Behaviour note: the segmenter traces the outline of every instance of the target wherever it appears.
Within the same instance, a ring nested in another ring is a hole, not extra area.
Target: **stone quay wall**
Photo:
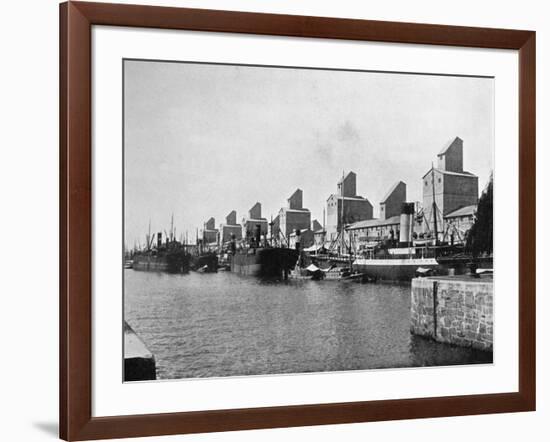
[[[493,280],[454,278],[450,277],[444,278],[416,278],[412,280],[411,291],[411,333],[432,338],[436,341],[446,343],[488,351],[493,351]]]
[[[124,323],[124,382],[133,381],[156,380],[156,364],[154,356],[147,348],[143,341],[139,337],[126,321]]]

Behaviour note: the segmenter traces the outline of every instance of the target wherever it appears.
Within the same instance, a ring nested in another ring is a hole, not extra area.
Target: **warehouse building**
[[[204,243],[208,244],[217,243],[218,241],[218,229],[215,228],[215,220],[212,216],[204,225],[203,234],[203,239]]]
[[[337,192],[331,195],[327,200],[327,223],[326,228],[328,241],[334,241],[342,227],[359,221],[368,220],[373,218],[373,207],[367,198],[357,195],[356,186],[356,174],[351,171],[337,183]]]
[[[438,154],[438,166],[429,170],[422,178],[423,198],[423,206],[425,221],[425,231],[432,230],[434,219],[433,207],[434,195],[437,208],[435,215],[438,225],[443,226],[444,218],[449,214],[463,207],[477,205],[478,199],[478,177],[469,172],[463,170],[463,140],[457,137]]]
[[[260,234],[266,237],[268,230],[268,223],[266,219],[262,217],[261,210],[261,203],[257,202],[248,212],[248,217],[242,219],[242,238],[249,240],[255,237],[256,229],[259,228],[260,230]]]
[[[303,207],[303,192],[301,189],[297,189],[287,200],[287,206],[280,209],[278,216],[278,228],[281,235],[288,239],[293,232],[297,229],[304,230],[310,229],[311,225],[311,214],[309,209]]]
[[[226,217],[226,223],[220,225],[220,239],[221,245],[231,240],[233,234],[236,240],[240,240],[242,237],[242,226],[237,223],[237,215],[235,210],[232,210]]]
[[[446,236],[445,240],[451,243],[461,243],[465,241],[466,235],[474,223],[477,210],[477,205],[471,205],[469,206],[462,207],[450,213],[444,217],[445,221],[445,230]]]
[[[383,220],[393,217],[400,214],[402,203],[406,202],[406,184],[402,181],[397,181],[389,190],[385,196],[380,204],[380,214],[379,218]]]

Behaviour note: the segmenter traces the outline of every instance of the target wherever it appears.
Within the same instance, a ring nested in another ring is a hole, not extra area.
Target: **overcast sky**
[[[135,61],[125,63],[125,236],[127,245],[132,248],[135,240],[144,243],[150,219],[152,232],[169,230],[172,212],[178,236],[188,230],[190,239],[209,217],[215,217],[217,228],[231,210],[236,210],[239,222],[256,201],[262,202],[263,217],[275,216],[297,187],[304,191],[304,204],[321,223],[326,200],[334,191],[343,171],[357,173],[357,193],[371,200],[377,217],[379,203],[393,183],[402,179],[407,185],[407,198],[411,201],[421,201],[421,177],[437,160],[436,154],[457,136],[464,140],[464,169],[479,176],[480,192],[486,183],[493,167],[494,131],[494,79],[441,76],[182,63]]]

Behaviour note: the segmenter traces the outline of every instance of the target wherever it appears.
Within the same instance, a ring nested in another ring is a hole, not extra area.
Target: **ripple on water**
[[[275,282],[240,276],[230,273],[174,275],[148,272],[125,271],[125,317],[154,354],[157,362],[159,379],[167,379],[352,370],[379,368],[485,363],[492,362],[492,354],[440,344],[410,335],[409,328],[410,291],[409,285],[367,284],[304,281]]]

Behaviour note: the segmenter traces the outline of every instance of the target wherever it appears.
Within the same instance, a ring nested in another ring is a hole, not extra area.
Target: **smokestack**
[[[158,232],[157,235],[157,249],[159,249],[161,247],[162,243],[162,232]]]
[[[413,216],[415,211],[415,207],[414,203],[409,203],[405,202],[402,203],[400,219],[400,232],[399,239],[400,245],[405,246],[409,246],[412,239]]]
[[[255,240],[258,247],[260,245],[261,237],[261,226],[260,224],[256,224],[255,227]]]

